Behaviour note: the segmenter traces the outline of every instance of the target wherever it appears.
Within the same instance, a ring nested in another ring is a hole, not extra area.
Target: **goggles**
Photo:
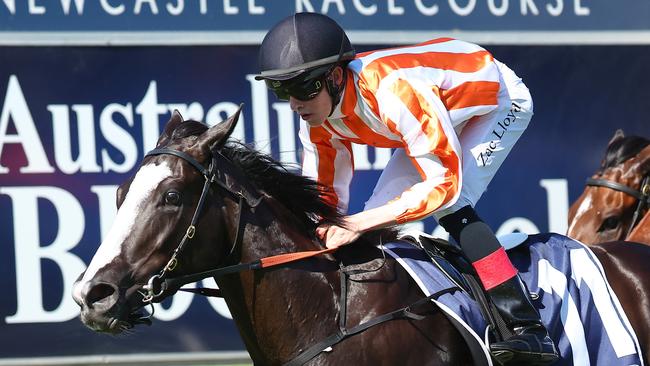
[[[324,85],[324,81],[322,77],[321,78],[313,79],[290,83],[285,83],[281,81],[273,80],[266,80],[267,87],[272,90],[279,100],[289,101],[290,96],[302,101],[306,101],[314,99],[322,89]]]
[[[274,80],[266,79],[265,81],[268,88],[274,92],[278,99],[288,101],[291,96],[302,101],[306,101],[314,99],[323,88],[325,84],[325,80],[333,69],[334,68],[329,65],[324,73],[322,68],[314,69],[302,77],[286,80]]]

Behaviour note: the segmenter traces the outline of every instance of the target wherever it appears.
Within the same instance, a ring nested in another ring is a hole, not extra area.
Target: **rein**
[[[633,197],[638,201],[633,216],[631,224],[625,237],[628,237],[641,218],[641,213],[650,207],[650,175],[647,175],[643,180],[638,190],[632,188],[626,185],[614,181],[603,179],[588,178],[586,181],[586,186],[605,187],[617,191],[625,193]]]

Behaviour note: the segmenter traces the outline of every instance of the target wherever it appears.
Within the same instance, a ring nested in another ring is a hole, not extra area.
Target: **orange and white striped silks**
[[[353,166],[351,142],[378,147],[403,148],[423,180],[412,186],[393,201],[400,208],[395,217],[399,223],[415,221],[454,204],[461,192],[462,176],[461,148],[454,128],[476,116],[485,115],[498,106],[497,96],[501,86],[498,69],[491,54],[477,45],[445,37],[416,45],[362,53],[348,65],[346,86],[341,100],[330,117],[319,127],[309,127],[303,120],[300,133],[304,148],[303,163],[303,174],[316,179],[326,187],[325,198],[343,212],[347,211]]]

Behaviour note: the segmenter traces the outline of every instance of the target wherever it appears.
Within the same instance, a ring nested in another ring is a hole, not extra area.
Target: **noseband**
[[[629,236],[633,229],[641,218],[641,213],[649,207],[650,207],[650,175],[647,175],[643,180],[638,191],[628,186],[611,180],[588,178],[585,185],[590,186],[605,187],[617,191],[622,192],[634,197],[638,202],[634,212],[631,224],[625,237]]]

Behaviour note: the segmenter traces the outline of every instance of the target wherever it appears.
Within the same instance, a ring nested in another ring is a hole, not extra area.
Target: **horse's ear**
[[[608,146],[611,146],[612,144],[625,137],[624,133],[622,129],[617,129],[614,135],[610,140],[608,144]]]
[[[232,133],[236,125],[243,106],[243,104],[240,104],[239,108],[226,120],[216,124],[201,135],[199,140],[197,143],[199,147],[202,151],[206,151],[221,147],[225,143]]]
[[[170,119],[165,126],[163,133],[161,134],[157,143],[157,147],[163,146],[171,139],[173,132],[180,124],[184,122],[183,118],[179,111],[175,109],[172,113],[172,115]]]

